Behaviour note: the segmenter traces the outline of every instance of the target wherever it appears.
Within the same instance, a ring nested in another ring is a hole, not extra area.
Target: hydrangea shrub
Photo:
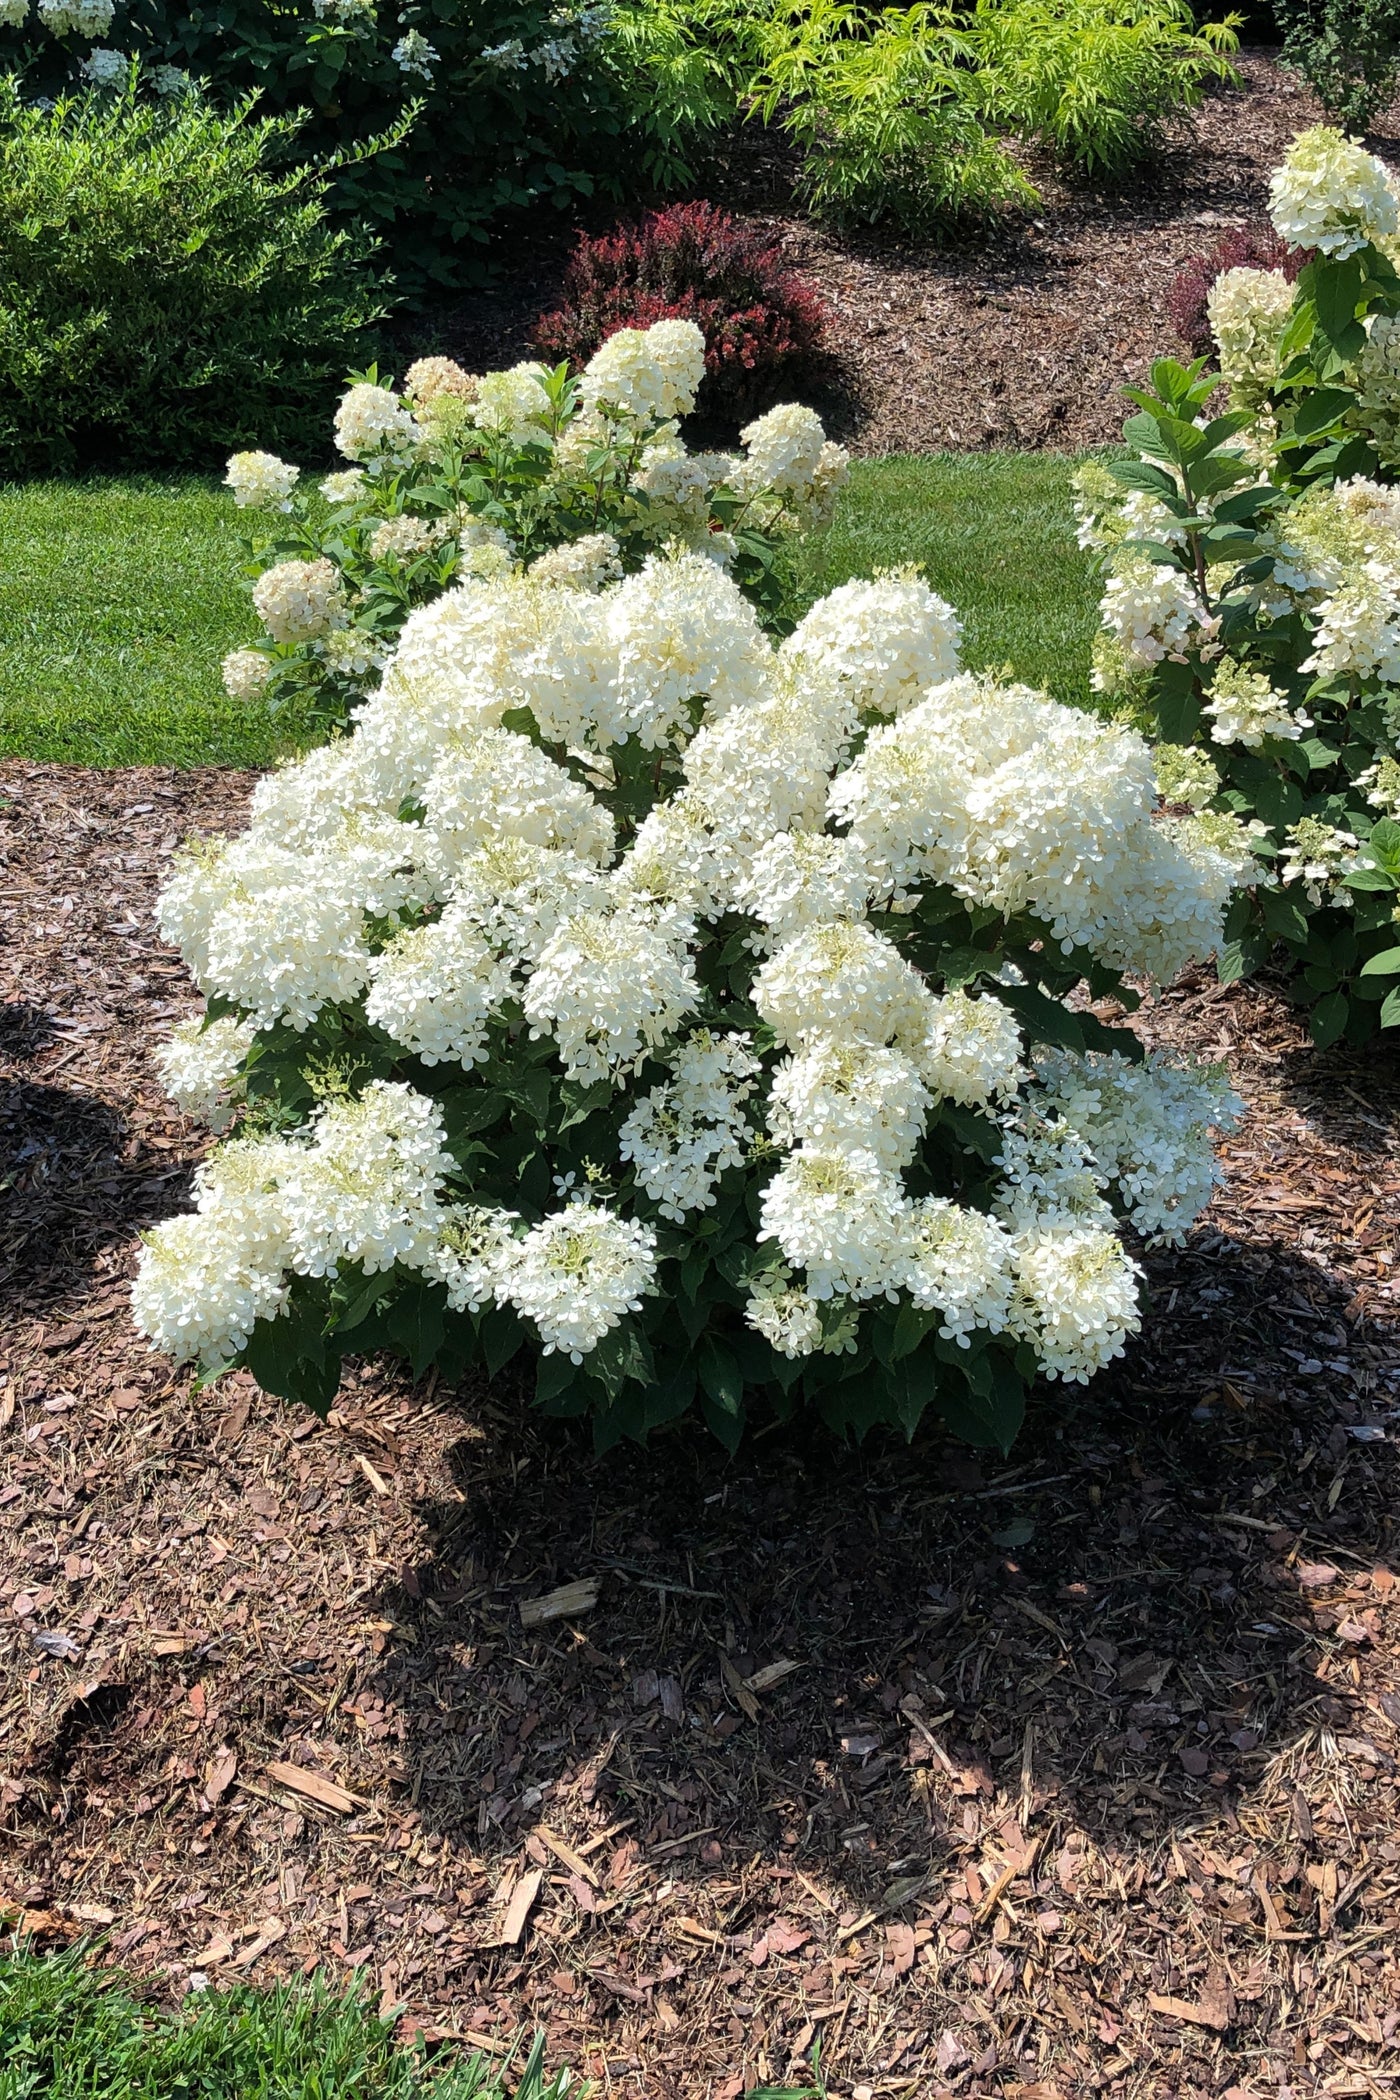
[[[1393,895],[1382,874],[1400,800],[1395,784],[1400,692],[1400,207],[1385,165],[1332,130],[1303,133],[1272,180],[1270,209],[1279,238],[1312,256],[1299,273],[1236,267],[1216,277],[1208,297],[1220,371],[1161,360],[1124,431],[1136,456],[1079,477],[1082,542],[1099,550],[1108,569],[1095,683],[1148,712],[1175,754],[1162,753],[1163,781],[1206,822],[1243,819],[1254,831],[1261,872],[1232,903],[1218,969],[1228,981],[1282,955],[1292,995],[1308,1009],[1315,1042],[1364,1041],[1376,1028],[1400,1025]],[[1222,381],[1231,405],[1213,418],[1208,405]]]
[[[376,680],[409,614],[465,577],[505,577],[522,568],[542,583],[563,578],[594,585],[638,569],[649,554],[670,543],[697,547],[721,561],[771,626],[783,625],[786,596],[781,550],[789,535],[826,524],[849,474],[847,453],[827,440],[819,416],[795,403],[774,408],[743,430],[739,455],[690,452],[678,433],[705,373],[705,338],[694,322],[674,319],[615,331],[578,373],[527,362],[508,370],[471,376],[446,357],[425,358],[410,368],[401,395],[370,374],[352,382],[335,416],[335,445],[350,465],[319,481],[319,498],[303,489],[298,469],[263,451],[234,455],[225,476],[239,506],[263,512],[270,523],[253,545],[254,603],[266,631],[259,643],[226,658],[223,677],[230,694],[338,725]]]
[[[195,1208],[148,1235],[134,1292],[137,1320],[156,1346],[205,1368],[245,1365],[269,1392],[328,1408],[344,1354],[390,1349],[453,1380],[529,1357],[541,1407],[593,1417],[599,1441],[638,1436],[695,1406],[732,1447],[748,1417],[815,1407],[838,1430],[917,1424],[928,1409],[972,1442],[1010,1445],[1033,1377],[1086,1381],[1137,1325],[1139,1277],[1118,1222],[1151,1240],[1180,1238],[1211,1192],[1211,1131],[1237,1108],[1221,1074],[1168,1064],[1090,1002],[1138,1003],[1123,973],[1162,982],[1216,944],[1227,902],[1252,860],[1243,827],[1165,812],[1141,735],[960,668],[958,618],[912,571],[841,586],[775,644],[721,560],[678,545],[617,580],[554,561],[466,580],[410,614],[380,684],[343,736],[260,782],[245,833],[189,849],[161,897],[158,918],[208,999],[162,1057],[173,1095],[225,1133],[197,1176]]]

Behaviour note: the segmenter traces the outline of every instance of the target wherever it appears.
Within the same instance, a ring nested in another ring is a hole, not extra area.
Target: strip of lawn
[[[0,486],[0,755],[101,766],[271,763],[285,743],[261,711],[228,700],[219,681],[220,659],[258,631],[241,573],[243,524],[228,493],[213,479],[133,479]],[[1075,544],[1069,483],[1074,461],[1055,454],[953,454],[858,462],[832,531],[793,550],[802,592],[812,598],[851,577],[907,562],[921,563],[931,584],[957,607],[966,624],[965,658],[973,668],[1005,669],[1073,704],[1089,705],[1088,662],[1098,592],[1090,564]]]

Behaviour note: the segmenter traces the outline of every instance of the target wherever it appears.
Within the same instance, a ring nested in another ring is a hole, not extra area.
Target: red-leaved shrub
[[[706,376],[697,406],[709,414],[741,416],[771,395],[776,377],[820,348],[827,312],[820,298],[784,265],[777,245],[706,202],[672,206],[600,238],[581,236],[565,273],[562,306],[538,320],[532,335],[535,348],[548,359],[582,366],[619,327],[645,327],[664,319],[689,319],[702,329],[706,342]]]
[[[1214,345],[1207,312],[1207,296],[1217,276],[1228,269],[1245,267],[1266,270],[1280,269],[1291,282],[1313,253],[1290,247],[1267,226],[1231,230],[1205,254],[1190,259],[1175,278],[1168,296],[1170,317],[1177,334],[1194,356],[1208,356]]]

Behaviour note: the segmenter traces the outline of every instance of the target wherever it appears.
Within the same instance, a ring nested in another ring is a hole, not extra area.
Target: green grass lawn
[[[282,743],[263,714],[226,699],[218,675],[222,655],[255,635],[257,624],[241,579],[240,521],[229,494],[214,481],[141,479],[0,486],[0,754],[87,764],[267,764]],[[1073,462],[1062,455],[906,456],[858,463],[832,531],[796,550],[802,589],[812,597],[853,576],[909,561],[922,563],[930,583],[956,606],[966,623],[966,658],[976,668],[1013,667],[1017,675],[1074,704],[1088,703],[1087,667],[1098,592],[1089,564],[1074,542],[1069,483]]]
[[[430,2061],[395,2044],[393,2022],[378,2019],[367,2003],[309,1987],[193,1992],[175,2012],[139,2000],[118,1973],[87,1967],[81,1954],[46,1957],[0,1953],[0,2100],[507,2100],[584,2100],[587,2089],[564,2072],[545,2076],[542,2035],[509,2066],[474,2054],[444,2053]]]

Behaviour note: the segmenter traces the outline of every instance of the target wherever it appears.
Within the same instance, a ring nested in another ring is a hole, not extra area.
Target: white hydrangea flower
[[[1371,560],[1338,587],[1319,607],[1313,650],[1299,668],[1327,677],[1374,678],[1389,684],[1400,683],[1400,571],[1381,560]]]
[[[1400,461],[1400,320],[1393,316],[1371,315],[1365,321],[1367,340],[1356,360],[1353,374],[1357,404],[1350,420],[1371,439],[1384,466],[1393,469]]]
[[[1179,569],[1136,557],[1124,559],[1107,581],[1100,608],[1102,626],[1121,650],[1127,665],[1146,668],[1167,658],[1184,662],[1189,651],[1207,653],[1215,642],[1221,621],[1204,607],[1191,579]]]
[[[465,401],[474,399],[479,383],[478,377],[465,371],[455,360],[442,356],[429,356],[416,360],[408,369],[404,378],[404,394],[421,409],[444,397]]]
[[[930,1105],[930,1095],[914,1062],[897,1049],[865,1042],[817,1037],[776,1069],[766,1114],[769,1133],[785,1149],[800,1145],[858,1150],[871,1154],[883,1169],[896,1174],[914,1159]]]
[[[1280,881],[1286,885],[1300,883],[1315,909],[1327,903],[1351,904],[1351,893],[1341,887],[1341,878],[1357,868],[1359,839],[1350,832],[1318,818],[1305,816],[1288,829],[1279,870]]]
[[[604,910],[612,900],[610,891],[596,864],[570,852],[504,836],[489,842],[457,863],[452,873],[453,910],[469,915],[495,949],[514,959],[533,962],[551,936],[565,920],[585,910]]]
[[[826,439],[820,417],[813,411],[793,403],[775,407],[740,431],[740,442],[745,448],[745,457],[735,464],[729,483],[740,495],[750,496],[767,492],[801,501],[810,494],[822,463]]]
[[[1221,791],[1222,777],[1217,767],[1191,745],[1163,743],[1156,746],[1153,756],[1159,794],[1164,804],[1181,803],[1196,811],[1203,810]]]
[[[444,1207],[439,1216],[439,1240],[424,1256],[423,1273],[446,1286],[449,1307],[455,1311],[473,1314],[497,1300],[517,1245],[512,1229],[519,1215],[502,1209],[467,1204]]]
[[[1387,817],[1400,819],[1400,761],[1387,754],[1382,754],[1375,764],[1357,775],[1355,785],[1363,790],[1370,805]]]
[[[715,488],[724,478],[733,462],[701,454],[688,454],[676,439],[672,450],[664,438],[648,446],[630,487],[645,500],[645,527],[658,538],[678,535],[692,544],[710,535],[710,499]]]
[[[369,461],[383,452],[393,454],[405,451],[414,444],[417,432],[413,418],[390,389],[367,381],[351,385],[338,404],[334,420],[336,448],[348,459],[358,462]]]
[[[535,1324],[544,1354],[565,1353],[577,1365],[627,1313],[638,1311],[655,1278],[655,1232],[639,1221],[626,1219],[603,1207],[578,1200],[544,1219],[513,1244],[496,1294]]]
[[[784,1046],[801,1047],[814,1038],[861,1039],[874,1045],[921,1038],[930,999],[921,977],[891,942],[862,922],[838,921],[805,928],[785,942],[754,976],[752,994],[754,1006]]]
[[[468,1067],[485,1059],[488,1021],[512,991],[511,961],[501,959],[476,922],[475,915],[454,903],[436,921],[401,932],[373,959],[371,985],[365,1001],[366,1018],[414,1053],[428,1066],[452,1061]]]
[[[265,653],[254,648],[240,648],[228,653],[221,663],[221,677],[225,693],[234,700],[249,701],[262,697],[273,674],[273,663]]]
[[[983,1107],[993,1099],[1012,1096],[1023,1077],[1021,1032],[1008,1007],[993,995],[975,997],[960,989],[929,1000],[923,1037],[910,1051],[934,1095],[968,1106]]]
[[[1237,887],[1272,887],[1273,877],[1258,856],[1258,845],[1268,837],[1268,826],[1257,818],[1246,822],[1230,812],[1204,810],[1182,817],[1164,817],[1159,828],[1186,856],[1209,889],[1223,900]]]
[[[1259,749],[1266,738],[1297,740],[1313,725],[1311,717],[1293,709],[1287,695],[1273,687],[1268,676],[1225,655],[1215,666],[1205,713],[1211,720],[1211,740],[1223,745],[1239,743],[1249,749]]]
[[[949,679],[958,671],[962,625],[952,607],[930,589],[913,568],[882,572],[872,581],[856,581],[840,586],[814,605],[782,647],[784,656],[807,656],[849,683],[856,706],[885,718],[900,715],[931,685]]]
[[[286,1221],[292,1268],[307,1276],[335,1276],[343,1263],[357,1264],[367,1275],[387,1271],[400,1262],[422,1269],[441,1239],[442,1212],[440,1194],[443,1178],[455,1170],[437,1103],[402,1083],[376,1080],[357,1099],[329,1101],[319,1109],[308,1144],[290,1146],[279,1178],[279,1195]]]
[[[0,27],[20,27],[26,20],[28,13],[28,0],[0,0]]]
[[[746,1036],[698,1031],[671,1057],[672,1079],[645,1094],[625,1120],[620,1135],[620,1153],[663,1216],[680,1223],[689,1212],[713,1207],[715,1186],[723,1172],[743,1163],[753,1133],[744,1111],[761,1067]]]
[[[704,371],[704,335],[692,321],[661,321],[646,329],[621,328],[608,337],[586,365],[580,380],[580,397],[586,412],[608,407],[646,426],[690,414]]]
[[[533,1036],[552,1034],[569,1075],[591,1082],[622,1075],[673,1036],[698,1003],[699,989],[690,957],[675,934],[633,911],[585,911],[563,922],[542,947],[522,998]]]
[[[526,572],[532,584],[589,592],[593,592],[622,576],[619,543],[609,532],[582,535],[578,540],[563,543],[538,557]]]
[[[300,470],[270,453],[258,450],[235,453],[228,460],[223,484],[233,490],[236,507],[257,507],[285,512],[291,509],[291,495],[299,476]]]
[[[151,80],[157,94],[164,100],[189,92],[193,86],[191,74],[184,69],[162,62],[151,69]]]
[[[333,563],[324,557],[311,560],[287,560],[266,570],[253,586],[253,604],[273,641],[292,645],[316,639],[345,618],[345,600],[341,578]]]
[[[421,789],[431,847],[446,868],[489,843],[510,838],[566,850],[604,865],[612,856],[615,832],[610,812],[558,764],[525,737],[499,728],[463,733],[447,742]]]
[[[415,28],[411,28],[392,46],[391,59],[403,73],[431,82],[434,76],[434,70],[440,61],[440,52]]]
[[[126,54],[116,50],[96,46],[79,62],[78,70],[93,87],[110,88],[125,82],[130,72],[131,62]]]
[[[1017,1287],[1011,1310],[1010,1330],[1034,1346],[1045,1378],[1084,1384],[1110,1360],[1123,1354],[1127,1336],[1140,1328],[1137,1288],[1141,1273],[1112,1232],[1097,1226],[1056,1221],[1022,1233],[1016,1247]]]
[[[598,723],[600,742],[619,742],[634,733],[644,749],[656,749],[690,731],[701,708],[710,719],[764,695],[771,672],[771,652],[748,600],[718,567],[696,554],[685,552],[668,557],[649,557],[639,573],[624,580],[604,600],[608,641],[617,656],[612,720]]]
[[[364,470],[359,467],[352,467],[345,470],[338,470],[323,477],[319,485],[322,494],[329,503],[338,506],[347,506],[359,502],[365,494],[367,485]]]
[[[827,921],[863,917],[873,885],[855,842],[814,832],[781,831],[759,849],[733,891],[737,907],[764,923],[773,942],[781,942],[804,927]]]
[[[1295,299],[1295,288],[1283,271],[1238,267],[1218,273],[1207,294],[1207,314],[1218,352],[1221,375],[1237,405],[1253,409],[1258,407],[1277,378],[1277,345]]]
[[[254,1022],[226,1015],[209,1022],[200,1015],[179,1024],[154,1056],[166,1092],[183,1114],[204,1120],[216,1134],[225,1128],[232,1113],[228,1097],[256,1036]]]
[[[941,1313],[940,1336],[966,1349],[974,1332],[1002,1333],[1008,1328],[1016,1279],[1014,1245],[1009,1235],[997,1219],[938,1197],[927,1197],[911,1206],[908,1251],[904,1280],[911,1302],[921,1310]]]
[[[479,429],[517,445],[548,442],[549,400],[544,388],[545,368],[538,362],[525,361],[507,370],[488,373],[479,380],[470,416]]]
[[[745,1308],[745,1322],[765,1339],[777,1353],[793,1361],[816,1353],[839,1354],[855,1352],[860,1309],[845,1306],[833,1320],[834,1301],[819,1302],[807,1291],[794,1283],[791,1270],[782,1265],[755,1281]]]
[[[426,519],[407,513],[400,513],[379,522],[370,537],[369,552],[375,561],[395,560],[407,561],[436,547],[450,534],[452,527],[443,521]]]
[[[1031,1231],[1050,1221],[1086,1224],[1111,1231],[1114,1219],[1104,1196],[1109,1182],[1084,1135],[1061,1114],[1042,1115],[1041,1104],[1027,1099],[1014,1108],[1003,1125],[1003,1149],[998,1161],[1004,1178],[995,1195],[996,1214],[1014,1232]]]
[[[114,0],[39,0],[38,11],[40,22],[54,35],[76,34],[91,39],[104,35],[110,27],[115,13]]]
[[[1233,1129],[1245,1109],[1223,1069],[1174,1066],[1159,1052],[1135,1065],[1118,1054],[1045,1049],[1035,1057],[1037,1090],[1047,1111],[1055,1113],[1085,1141],[1100,1171],[1115,1188],[1133,1225],[1150,1244],[1181,1244],[1187,1229],[1208,1204],[1220,1178],[1211,1131]]]
[[[1270,181],[1269,210],[1278,235],[1295,248],[1313,248],[1335,260],[1343,259],[1370,243],[1378,244],[1395,236],[1400,223],[1396,199],[1385,164],[1332,127],[1316,126],[1297,136]]]
[[[774,1241],[790,1264],[805,1271],[806,1289],[817,1301],[843,1296],[859,1302],[879,1298],[894,1300],[905,1275],[909,1235],[908,1211],[899,1177],[885,1169],[873,1152],[830,1146],[802,1146],[790,1154],[765,1188],[761,1201],[759,1243]]]
[[[257,1321],[274,1319],[287,1305],[288,1287],[283,1266],[262,1266],[256,1248],[248,1246],[234,1225],[217,1213],[193,1212],[164,1221],[144,1235],[132,1297],[133,1321],[154,1347],[177,1362],[198,1361],[211,1366],[230,1362],[245,1347]]]

